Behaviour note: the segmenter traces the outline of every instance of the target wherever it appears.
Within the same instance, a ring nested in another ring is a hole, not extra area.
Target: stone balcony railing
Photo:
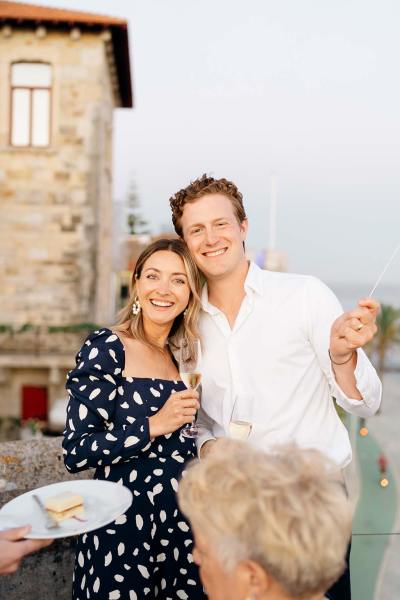
[[[84,329],[77,331],[51,331],[46,327],[36,327],[17,332],[9,331],[0,332],[0,354],[25,354],[30,353],[39,355],[42,354],[67,354],[74,356],[76,352],[89,332],[90,328]]]
[[[75,546],[75,538],[65,538],[56,541],[50,546],[25,558],[17,572],[11,575],[0,576],[0,598],[6,600],[70,600]],[[73,475],[68,474],[63,464],[61,448],[61,437],[49,438],[45,437],[28,441],[8,442],[0,444],[0,465],[2,469],[2,475],[8,483],[5,491],[0,492],[0,507],[13,498],[32,489],[60,481],[75,479],[90,478],[93,474],[89,471]]]

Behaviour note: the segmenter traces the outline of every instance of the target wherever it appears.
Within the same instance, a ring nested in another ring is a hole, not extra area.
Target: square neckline
[[[126,351],[125,346],[117,332],[109,328],[104,328],[112,333],[111,334],[115,335],[118,341],[121,346],[123,351],[124,361],[123,368],[120,375],[122,379],[126,380],[133,379],[145,381],[156,381],[167,382],[176,384],[183,383],[183,379],[168,379],[153,377],[144,377],[129,375],[123,375],[122,373],[125,368],[125,361]],[[130,383],[130,381],[127,382]]]

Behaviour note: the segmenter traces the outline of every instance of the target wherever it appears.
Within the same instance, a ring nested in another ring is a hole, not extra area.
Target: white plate
[[[3,529],[28,524],[33,528],[26,538],[35,539],[60,538],[77,535],[100,528],[112,522],[130,507],[133,497],[131,491],[126,487],[116,483],[102,480],[73,480],[53,484],[32,490],[15,498],[2,507],[0,511],[1,524]],[[73,518],[67,519],[59,524],[59,528],[48,529],[44,526],[45,518],[31,495],[36,493],[43,502],[48,497],[67,491],[79,494],[84,498],[84,513],[85,523]],[[5,519],[9,519],[9,526],[5,526]]]

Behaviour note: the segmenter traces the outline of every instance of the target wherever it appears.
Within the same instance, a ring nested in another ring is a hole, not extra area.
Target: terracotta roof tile
[[[29,26],[33,24],[46,23],[48,27],[61,27],[77,25],[84,29],[91,27],[98,29],[109,28],[111,32],[121,98],[121,107],[133,107],[128,34],[128,23],[125,19],[98,14],[47,7],[17,2],[12,2],[0,0],[0,23],[17,23],[19,27]]]
[[[83,12],[28,4],[18,2],[0,1],[0,20],[26,20],[59,23],[72,23],[86,24],[127,26],[127,21],[120,18],[92,13]]]

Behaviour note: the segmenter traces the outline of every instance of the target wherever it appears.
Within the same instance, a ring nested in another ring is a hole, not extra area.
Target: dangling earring
[[[184,319],[187,315],[188,313],[188,308],[186,308],[183,312]]]
[[[138,298],[136,295],[134,302],[132,306],[132,314],[136,316],[140,313],[141,309],[141,306]]]

